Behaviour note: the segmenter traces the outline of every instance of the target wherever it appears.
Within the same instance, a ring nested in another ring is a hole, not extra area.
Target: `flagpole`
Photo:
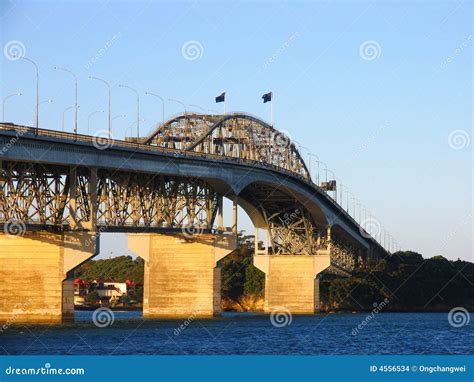
[[[227,100],[226,102],[227,95],[225,91],[224,102],[224,116],[226,113],[226,104]]]
[[[273,128],[274,124],[273,108],[274,97],[273,96],[273,92],[271,95],[271,102],[270,100],[271,106],[271,125]]]

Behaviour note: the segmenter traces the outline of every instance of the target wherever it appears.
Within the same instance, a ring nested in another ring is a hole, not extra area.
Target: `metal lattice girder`
[[[218,204],[218,194],[205,182],[201,180],[162,176],[145,176],[135,173],[122,173],[77,167],[70,168],[63,166],[47,166],[35,164],[3,162],[0,171],[0,224],[13,220],[35,225],[63,227],[68,225],[70,229],[90,229],[98,224],[110,226],[125,226],[176,228],[191,226],[211,229],[217,214]]]
[[[326,227],[322,226],[318,226],[306,208],[294,198],[287,195],[283,192],[269,185],[259,184],[252,184],[245,189],[239,197],[251,202],[264,218],[269,232],[270,243],[273,254],[303,254],[312,255],[316,254],[326,240]]]
[[[355,259],[354,250],[346,247],[343,244],[333,240],[330,247],[331,261],[332,266],[340,269],[349,273],[353,272],[355,268],[356,263]]]
[[[144,142],[149,144],[166,148],[191,151],[260,162],[265,165],[271,165],[297,174],[307,179],[311,178],[304,162],[295,146],[287,136],[259,119],[239,113],[224,115],[185,114],[174,117],[158,127]]]
[[[173,228],[178,228],[186,226],[193,226],[211,229],[217,212],[217,195],[208,184],[200,180],[193,180],[164,176],[155,176],[145,177],[141,174],[119,173],[100,171],[98,187],[98,209],[97,220],[98,224],[112,226],[139,226]]]

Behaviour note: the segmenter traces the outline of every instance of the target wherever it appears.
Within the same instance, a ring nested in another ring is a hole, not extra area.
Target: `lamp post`
[[[160,100],[162,104],[162,124],[164,124],[165,112],[165,103],[164,99],[160,95],[153,93],[149,92],[145,92],[146,95],[150,95],[160,99]]]
[[[325,168],[325,180],[327,183],[328,178],[327,180],[327,173],[328,171],[326,163],[322,161],[318,160],[317,159],[318,165],[318,173],[319,171],[319,164],[323,164]],[[319,187],[319,184],[318,185]]]
[[[182,102],[178,100],[170,98],[169,97],[168,101],[173,102],[179,103],[179,104],[183,106],[184,112],[185,118],[187,113],[186,105]]]
[[[334,192],[333,197],[334,195],[333,199],[337,202],[337,182],[336,185],[336,190],[332,191]],[[335,179],[335,175],[333,171],[326,168],[326,175],[328,171],[329,172],[332,174],[332,179],[336,180]],[[327,179],[327,174],[326,177]]]
[[[299,152],[303,151],[301,149],[307,150],[306,151],[309,159],[308,160],[308,169],[307,169],[309,173],[310,179],[311,181],[311,155],[313,155],[307,147],[302,145],[298,142],[294,140],[292,141],[298,145],[298,150]]]
[[[367,219],[367,211],[365,207],[365,205],[364,207],[361,203],[361,207],[364,211],[364,220],[362,221],[366,221]]]
[[[311,173],[311,158],[313,155],[316,159],[317,165],[317,173],[316,182],[319,186],[319,159],[318,155],[308,152],[309,160],[309,170]]]
[[[349,193],[354,199],[354,196],[347,188],[346,186],[346,190],[345,192],[347,196],[346,201],[346,211],[350,216],[349,203]]]
[[[65,113],[69,110],[75,107],[73,106],[71,106],[67,108],[63,111],[62,116],[62,129],[63,133],[65,131],[64,127]]]
[[[3,99],[2,106],[2,122],[5,122],[5,116],[4,118],[5,110],[5,104],[8,99],[13,97],[16,96],[20,96],[23,94],[19,92],[20,93],[17,93],[11,94],[7,96]]]
[[[129,130],[132,132],[133,126],[137,123],[135,122],[131,124],[126,128],[125,133],[125,137],[126,137]],[[141,120],[140,118],[141,122],[145,122],[146,120],[146,118],[141,118]]]
[[[200,106],[198,105],[193,104],[189,104],[189,107],[193,107],[199,109],[204,113],[202,114],[206,114],[206,110]]]
[[[97,77],[91,76],[88,78],[99,81],[103,83],[107,86],[108,90],[108,123],[109,135],[109,139],[113,138],[112,137],[112,133],[111,130],[112,126],[111,121],[111,88],[109,82],[108,82],[105,80]]]
[[[118,85],[119,87],[126,88],[133,91],[136,94],[137,98],[137,144],[139,143],[139,139],[140,135],[139,131],[140,121],[140,109],[139,105],[140,103],[139,94],[137,90],[127,85]]]
[[[43,105],[41,104],[49,103],[53,103],[53,99],[48,99],[43,101],[42,101],[37,104],[37,108],[39,111],[39,106]],[[36,127],[35,134],[38,135],[39,129],[38,131],[38,127],[37,129]]]
[[[73,72],[68,69],[60,67],[54,67],[54,69],[63,71],[69,74],[74,78],[75,84],[75,104],[74,109],[75,107],[75,117],[74,132],[77,139],[78,129],[78,81],[77,77]]]
[[[355,220],[360,224],[361,220],[361,202],[360,200],[356,198],[357,202],[356,204],[358,207],[358,219]]]
[[[113,121],[116,119],[121,118],[125,118],[126,116],[126,114],[121,114],[114,116],[111,121],[112,121],[112,125],[113,125]]]
[[[39,104],[40,106],[39,97],[39,70],[38,66],[35,61],[32,60],[24,56],[20,58],[22,59],[29,62],[34,65],[36,73],[36,97],[35,118],[35,135],[38,135],[39,123]]]
[[[87,131],[87,135],[89,135],[90,131],[90,121],[91,117],[97,113],[102,113],[105,111],[103,110],[99,110],[95,111],[89,114],[88,117]]]

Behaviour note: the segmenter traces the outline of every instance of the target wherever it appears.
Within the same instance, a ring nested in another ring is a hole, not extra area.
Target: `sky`
[[[473,260],[472,190],[472,72],[473,20],[472,3],[468,1],[182,1],[98,1],[4,1],[0,2],[0,34],[3,53],[0,63],[0,94],[2,99],[17,92],[24,94],[5,100],[5,121],[33,125],[35,98],[34,67],[26,61],[13,59],[16,51],[37,62],[40,72],[40,127],[61,130],[73,131],[74,88],[72,78],[54,66],[67,68],[77,75],[79,87],[79,132],[92,134],[107,128],[107,95],[105,85],[88,77],[95,76],[108,80],[112,87],[113,134],[116,139],[135,133],[136,97],[132,91],[117,86],[124,83],[140,92],[141,133],[147,133],[162,119],[160,99],[144,94],[151,91],[165,98],[165,117],[183,111],[183,105],[170,99],[182,101],[188,110],[222,110],[222,104],[214,104],[214,97],[226,90],[228,111],[245,111],[270,120],[270,103],[262,104],[261,95],[272,90],[275,127],[283,131],[300,146],[303,158],[313,158],[312,169],[316,169],[315,154],[335,175],[337,180],[359,200],[403,248],[420,252],[426,257],[442,255],[450,259]],[[101,245],[101,256],[125,254],[127,250],[125,235],[104,235]],[[252,230],[250,221],[242,215],[240,228]]]

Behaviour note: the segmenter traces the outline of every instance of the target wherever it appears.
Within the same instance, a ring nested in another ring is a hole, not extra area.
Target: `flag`
[[[272,100],[272,92],[268,92],[270,93],[267,93],[262,96],[263,102],[264,103],[273,101]]]
[[[216,103],[225,102],[225,94],[226,94],[224,91],[223,93],[216,97],[215,100]]]

